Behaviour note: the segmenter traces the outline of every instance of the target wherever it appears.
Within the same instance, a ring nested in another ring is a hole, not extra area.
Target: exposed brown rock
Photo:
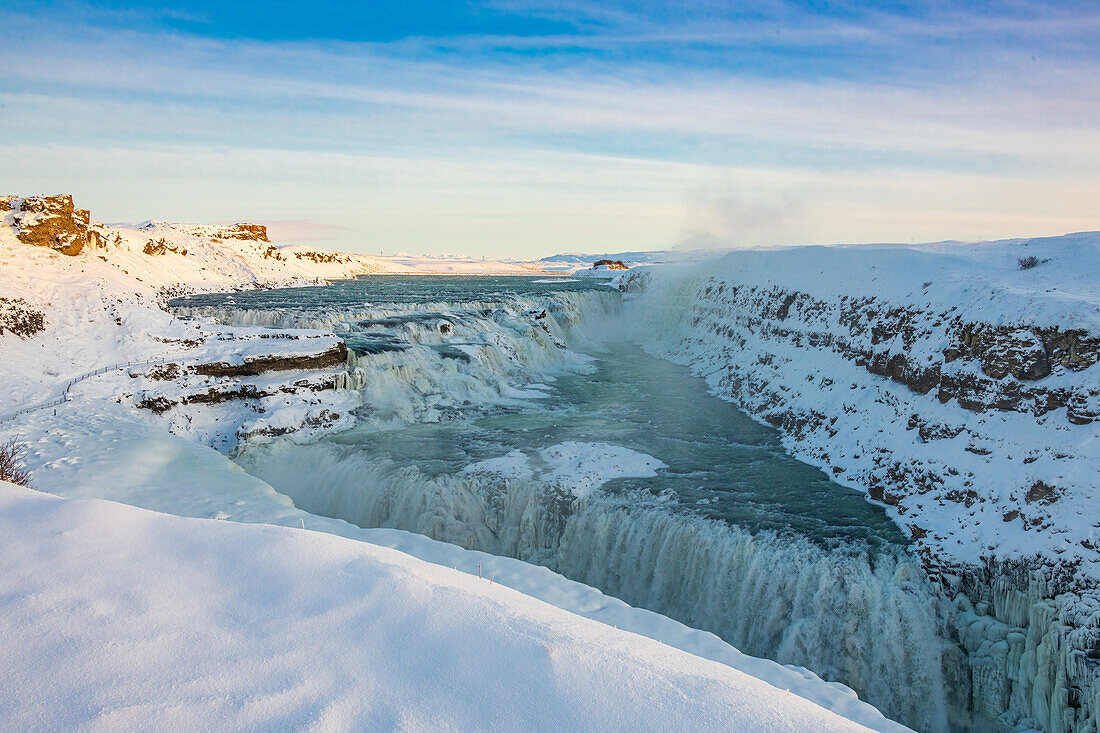
[[[12,299],[0,297],[0,336],[7,331],[21,337],[30,337],[45,329],[45,317],[43,313],[32,308],[22,299]]]
[[[318,263],[341,263],[349,260],[346,256],[335,253],[312,250],[307,251],[295,251],[294,256],[298,259],[306,259]]]
[[[167,242],[163,237],[158,240],[149,239],[143,249],[143,254],[155,256],[167,254],[168,252],[177,253],[181,255],[186,255],[188,251],[184,248],[180,248]]]
[[[222,227],[215,236],[217,239],[233,239],[268,242],[269,241],[267,233],[266,226],[246,223],[239,223]]]
[[[1100,421],[1100,389],[1087,390],[1083,389],[1072,394],[1067,404],[1067,418],[1071,423],[1079,425],[1086,425],[1096,421]]]
[[[14,210],[18,201],[18,211],[15,215],[14,222],[17,228],[16,235],[19,240],[29,245],[47,247],[66,255],[77,255],[87,246],[99,246],[103,244],[102,236],[90,226],[90,212],[85,209],[75,210],[71,195],[37,196],[20,199],[13,197],[4,197],[5,210]]]
[[[804,293],[773,287],[735,286],[715,279],[703,289],[703,300],[693,308],[692,325],[708,324],[706,328],[738,349],[745,345],[744,332],[763,334],[801,348],[829,349],[875,375],[887,377],[921,394],[933,393],[943,403],[956,399],[961,407],[978,412],[989,410],[1015,411],[1041,415],[1074,403],[1070,419],[1083,422],[1095,420],[1087,396],[1075,395],[1069,387],[1045,384],[1044,378],[1057,370],[1081,371],[1100,360],[1100,338],[1082,330],[1063,330],[1053,327],[1009,327],[967,323],[949,313],[931,313],[912,307],[892,306],[870,297],[847,297],[823,301]],[[913,358],[920,344],[942,337],[944,330],[956,340],[938,358]],[[644,271],[638,276],[628,275],[620,289],[633,293],[645,288]],[[838,325],[849,333],[837,332]]]
[[[605,266],[610,270],[626,270],[630,268],[622,261],[616,261],[608,259],[603,259],[595,261],[592,267]]]
[[[1029,489],[1025,496],[1025,500],[1029,503],[1037,503],[1050,504],[1057,500],[1061,494],[1057,489],[1041,481],[1036,481]]]

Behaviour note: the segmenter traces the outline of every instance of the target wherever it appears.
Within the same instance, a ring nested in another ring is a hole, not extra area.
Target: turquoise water
[[[454,474],[473,462],[504,455],[515,449],[539,449],[568,441],[612,443],[655,456],[669,466],[653,478],[615,479],[604,487],[605,493],[625,495],[634,490],[656,496],[671,490],[678,500],[667,509],[725,521],[748,529],[795,533],[819,541],[845,540],[873,544],[904,542],[902,535],[881,509],[867,502],[862,494],[832,482],[822,471],[785,455],[775,430],[755,422],[731,405],[708,394],[702,380],[691,375],[686,368],[651,357],[623,342],[603,345],[591,374],[563,376],[551,383],[550,397],[526,407],[478,418],[409,426],[394,430],[355,430],[327,439],[374,459],[414,465],[427,476]]]
[[[325,440],[356,449],[361,457],[413,465],[428,477],[458,473],[468,464],[519,449],[537,449],[568,441],[611,443],[652,455],[669,466],[653,479],[618,479],[605,486],[606,493],[674,493],[677,500],[668,508],[735,524],[747,529],[795,533],[817,541],[845,540],[879,545],[905,543],[902,535],[879,507],[867,503],[862,494],[832,482],[825,473],[785,454],[774,429],[758,424],[732,406],[708,394],[702,380],[691,375],[686,368],[647,356],[640,348],[621,340],[587,341],[580,347],[595,360],[591,374],[566,374],[549,383],[549,397],[473,419],[456,419],[381,431],[369,426]],[[525,307],[541,298],[578,293],[613,295],[601,280],[566,281],[532,277],[379,276],[339,282],[330,286],[198,295],[172,301],[174,306],[232,307],[240,310],[357,311],[370,306],[386,306],[386,316],[349,320],[342,336],[369,370],[371,355],[412,347],[404,332],[407,325],[445,320],[457,326],[472,319],[492,319],[494,303]],[[445,342],[428,346],[447,358],[469,358]],[[394,306],[408,306],[408,313],[392,314]],[[453,307],[419,309],[425,304]]]
[[[240,309],[263,309],[284,308],[294,310],[310,310],[332,308],[358,308],[367,304],[398,303],[407,304],[448,302],[461,303],[485,301],[506,301],[534,295],[599,291],[610,291],[604,280],[595,278],[552,278],[528,276],[453,276],[372,275],[335,282],[331,285],[255,290],[232,293],[198,294],[175,299],[169,303],[173,307],[231,306]]]

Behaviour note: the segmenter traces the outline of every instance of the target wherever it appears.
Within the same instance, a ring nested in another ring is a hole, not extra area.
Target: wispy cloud
[[[899,239],[1032,233],[1087,226],[1092,213],[1078,192],[1100,191],[1100,10],[1085,4],[995,3],[978,9],[936,2],[898,13],[842,2],[826,14],[793,2],[759,2],[731,14],[727,3],[627,4],[509,0],[484,7],[497,18],[487,31],[408,33],[389,39],[231,37],[216,11],[192,10],[211,33],[180,29],[170,11],[85,12],[0,11],[0,126],[15,164],[0,172],[0,186],[17,191],[32,185],[91,192],[112,207],[105,190],[127,191],[129,205],[158,209],[158,218],[238,218],[246,212],[221,212],[224,201],[271,219],[333,221],[335,243],[417,250],[469,248],[517,256],[514,247],[628,249],[666,246],[690,237],[736,242],[888,239],[891,216]],[[155,180],[174,193],[175,214],[148,188],[120,182],[129,176]],[[157,165],[202,188],[188,201]],[[544,18],[549,25],[498,21],[509,16]],[[232,165],[278,178],[256,181]]]

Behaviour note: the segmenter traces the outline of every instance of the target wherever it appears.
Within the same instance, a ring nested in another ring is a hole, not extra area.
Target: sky
[[[277,239],[365,253],[456,253],[528,259],[559,253],[811,243],[976,240],[1100,229],[1100,2],[950,2],[546,0],[355,2],[30,2],[0,6],[0,194],[69,193],[99,221],[263,222]]]

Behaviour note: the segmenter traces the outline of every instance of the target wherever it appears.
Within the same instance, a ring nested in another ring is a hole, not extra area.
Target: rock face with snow
[[[25,244],[49,248],[70,256],[80,254],[85,248],[100,245],[103,240],[102,233],[92,226],[89,211],[85,209],[75,210],[72,195],[49,195],[24,198],[13,196],[0,196],[0,212],[4,213],[5,222],[15,228],[18,239]]]
[[[16,336],[23,338],[32,336],[42,331],[45,327],[45,317],[43,313],[29,307],[24,299],[18,298],[8,298],[0,297],[0,337],[7,331]]]
[[[630,271],[621,283],[641,312],[638,337],[660,354],[695,367],[717,393],[783,431],[790,451],[882,503],[910,536],[929,573],[958,604],[957,638],[968,657],[957,674],[970,706],[994,719],[1012,708],[1042,722],[1049,730],[1091,729],[1100,717],[1100,554],[1097,543],[1100,463],[1098,412],[1100,385],[1100,233],[1057,238],[907,247],[840,247],[734,252],[704,264]],[[1041,264],[1023,270],[1017,262],[1027,254]]]

